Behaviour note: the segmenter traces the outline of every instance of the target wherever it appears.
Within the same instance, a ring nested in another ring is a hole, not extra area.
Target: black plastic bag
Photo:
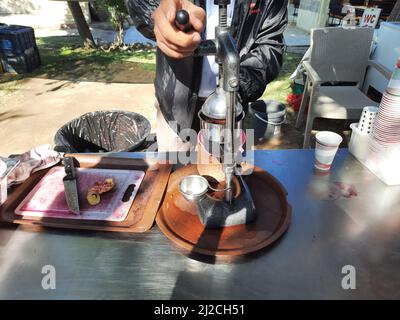
[[[98,111],[85,114],[69,122],[59,129],[54,138],[55,144],[55,150],[60,152],[75,153],[133,151],[141,146],[151,132],[151,126],[149,121],[143,116],[134,112],[120,111]]]

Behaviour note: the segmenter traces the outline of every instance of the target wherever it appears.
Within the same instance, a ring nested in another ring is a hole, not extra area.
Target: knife
[[[73,159],[72,157],[67,157],[63,159],[66,175],[63,179],[65,194],[66,201],[69,208],[73,213],[79,215],[80,213],[78,193],[76,174]]]

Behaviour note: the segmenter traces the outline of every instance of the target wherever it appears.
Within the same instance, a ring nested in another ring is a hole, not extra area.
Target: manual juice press
[[[208,97],[198,114],[201,126],[202,143],[210,153],[222,163],[225,179],[224,188],[220,189],[211,188],[209,181],[202,175],[190,175],[183,178],[179,184],[179,191],[187,201],[194,203],[201,222],[206,228],[217,228],[245,224],[254,220],[256,216],[255,206],[247,185],[239,173],[236,158],[240,144],[242,132],[242,122],[245,114],[237,96],[239,88],[239,68],[240,60],[237,46],[227,22],[227,10],[230,0],[215,0],[214,3],[219,6],[219,24],[216,28],[216,39],[202,41],[195,53],[198,56],[215,55],[219,68],[219,78],[218,85],[214,93]],[[182,30],[190,29],[188,13],[184,10],[179,10],[176,16],[176,24]],[[224,193],[224,197],[218,199],[206,195],[210,189],[215,192]]]

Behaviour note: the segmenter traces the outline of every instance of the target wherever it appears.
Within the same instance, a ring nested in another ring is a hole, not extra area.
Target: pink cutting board
[[[76,169],[79,200],[81,215],[74,215],[69,209],[65,199],[63,180],[65,174],[64,167],[54,167],[46,174],[15,210],[15,214],[29,217],[58,218],[66,219],[89,220],[115,221],[119,222],[125,220],[131,205],[134,199],[145,174],[145,171],[131,170],[98,169],[78,168]],[[101,195],[101,202],[95,206],[91,206],[86,199],[86,195],[89,188],[93,186],[96,182],[103,181],[107,178],[113,178],[115,182],[115,189]],[[129,200],[124,202],[122,200],[127,189],[131,184],[136,184]]]

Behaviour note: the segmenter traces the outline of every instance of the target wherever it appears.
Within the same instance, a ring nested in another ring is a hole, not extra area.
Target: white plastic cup
[[[5,175],[6,169],[7,171],[7,166],[5,162],[1,160],[0,161],[0,205],[4,203],[6,201],[7,197],[7,178]]]
[[[333,132],[329,131],[323,131],[317,133],[316,138],[315,157],[315,161],[314,165],[316,169],[323,171],[329,171],[332,163],[337,152],[339,146],[343,140],[341,136]]]

